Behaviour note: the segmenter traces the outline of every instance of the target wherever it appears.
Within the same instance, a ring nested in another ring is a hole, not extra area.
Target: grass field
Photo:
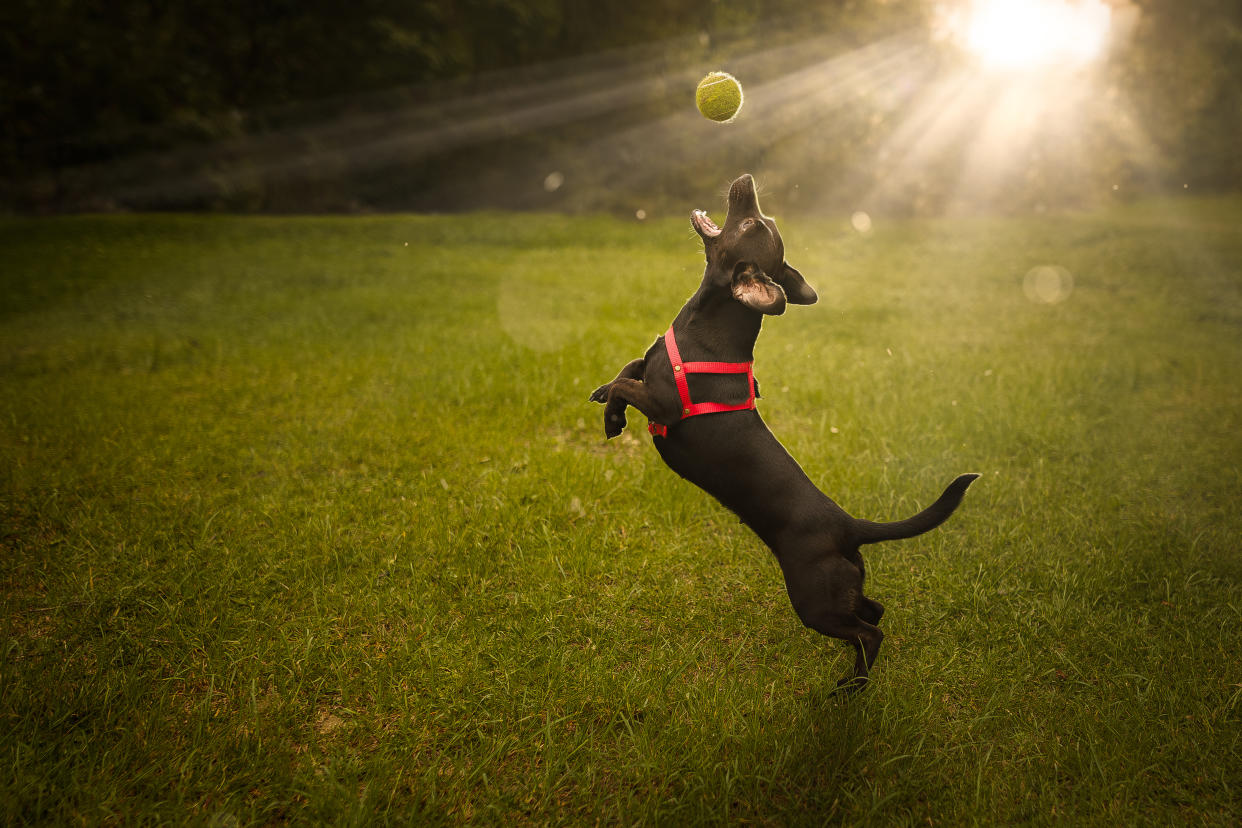
[[[0,805],[3,822],[532,824],[861,823],[1238,824],[1242,815],[1242,201],[1175,201],[1035,219],[881,222],[865,237],[840,220],[783,220],[789,258],[820,292],[821,302],[768,321],[756,352],[764,418],[826,492],[855,515],[880,520],[912,514],[961,471],[984,473],[947,526],[917,539],[867,548],[869,592],[888,607],[885,645],[870,689],[854,699],[828,695],[852,663],[848,650],[799,626],[770,553],[727,513],[660,464],[636,415],[625,436],[607,444],[589,391],[646,348],[698,282],[702,255],[685,218],[648,222],[506,214],[449,217],[275,218],[122,216],[0,221]],[[1074,274],[1073,293],[1054,305],[1027,298],[1023,274],[1052,263]]]

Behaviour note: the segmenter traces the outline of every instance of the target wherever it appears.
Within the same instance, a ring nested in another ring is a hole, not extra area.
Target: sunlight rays
[[[1087,203],[1106,199],[1115,191],[1098,183],[1104,178],[1121,177],[1133,163],[1154,171],[1157,160],[1140,125],[1089,60],[1099,55],[1108,31],[1108,10],[1093,0],[1068,8],[1059,0],[979,0],[968,7],[975,16],[958,23],[976,60],[952,64],[925,85],[876,152],[858,167],[875,182],[870,188],[856,190],[854,204],[866,210],[894,206],[901,210],[932,211],[1043,209],[1050,203]],[[987,54],[979,38],[994,37],[990,48],[1009,53],[1006,59]],[[838,189],[839,200],[850,196]],[[1018,35],[1006,26],[1022,28]]]
[[[914,63],[925,48],[905,34],[782,72],[775,72],[769,62],[782,57],[771,53],[752,55],[729,64],[742,77],[772,77],[765,81],[746,85],[748,105],[742,116],[725,128],[707,121],[691,108],[684,108],[658,120],[635,125],[585,146],[568,147],[560,164],[567,167],[589,168],[604,176],[605,185],[623,178],[649,181],[656,187],[662,176],[673,175],[704,157],[739,157],[757,147],[779,148],[792,134],[813,132],[815,141],[829,145],[842,139],[840,125],[831,123],[832,115],[842,108],[894,84],[913,70]]]
[[[367,177],[400,205],[406,192],[418,193],[417,205],[468,205],[630,213],[641,219],[661,216],[708,180],[723,182],[742,171],[755,172],[765,190],[785,197],[784,208],[870,213],[1029,208],[1087,199],[1101,174],[1123,180],[1159,168],[1160,159],[1131,106],[1103,81],[1103,74],[1065,56],[1087,57],[1086,34],[1070,32],[1021,66],[996,64],[971,42],[986,33],[1015,58],[1022,52],[1001,33],[999,20],[1026,22],[1031,37],[1068,20],[1053,13],[1037,26],[1025,15],[1063,5],[1059,0],[981,0],[968,6],[978,17],[963,35],[976,60],[962,60],[914,29],[857,45],[832,32],[791,35],[765,48],[710,58],[705,35],[553,63],[433,87],[368,95],[336,118],[277,117],[291,126],[258,135],[65,171],[60,180],[71,191],[79,180],[101,182],[125,205],[178,207],[270,186]],[[748,104],[737,121],[724,126],[704,120],[693,107],[693,86],[708,69],[730,70],[744,85]],[[446,175],[436,168],[447,159],[461,175]],[[1082,9],[1094,9],[1099,0],[1085,0]]]

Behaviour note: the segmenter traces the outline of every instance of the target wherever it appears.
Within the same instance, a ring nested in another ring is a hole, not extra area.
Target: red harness
[[[663,337],[682,405],[681,420],[699,415],[744,410],[755,409],[755,386],[753,374],[753,362],[737,363],[715,362],[683,362],[677,347],[672,325]],[[734,405],[712,402],[693,403],[690,396],[687,375],[695,373],[718,374],[746,374],[749,397],[745,403]],[[649,421],[648,430],[654,436],[667,437],[668,426]]]

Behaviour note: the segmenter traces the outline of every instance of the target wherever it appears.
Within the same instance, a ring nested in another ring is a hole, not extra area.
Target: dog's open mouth
[[[713,238],[719,236],[721,232],[720,228],[712,221],[705,211],[701,210],[696,210],[692,212],[692,222],[700,234],[704,236]]]

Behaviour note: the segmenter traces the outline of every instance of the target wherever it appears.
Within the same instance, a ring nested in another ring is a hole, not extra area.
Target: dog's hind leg
[[[854,675],[839,682],[838,688],[851,691],[862,689],[868,681],[869,670],[876,660],[884,636],[881,630],[867,619],[882,614],[882,606],[862,596],[862,571],[843,557],[833,557],[808,567],[807,577],[799,578],[795,584],[786,572],[786,586],[793,606],[804,625],[826,636],[843,640],[855,648]]]
[[[862,587],[865,583],[865,567],[861,555],[856,552],[846,558],[856,564],[859,574],[859,602],[856,613],[862,620],[872,625],[877,625],[883,616],[885,609],[882,604],[862,594]]]
[[[864,596],[860,600],[860,605],[857,611],[857,615],[866,622],[872,625],[878,624],[884,613],[885,609],[882,604]]]
[[[855,649],[856,656],[853,676],[838,681],[838,688],[850,692],[861,690],[868,683],[870,667],[875,663],[884,635],[879,628],[864,621],[856,615],[832,617],[821,631],[827,635],[848,641]]]
[[[852,676],[839,680],[836,687],[840,690],[851,692],[863,689],[869,680],[869,671],[876,661],[884,635],[878,627],[863,620],[858,614],[840,613],[823,613],[812,619],[808,626],[825,635],[845,641],[855,649],[855,662]]]

